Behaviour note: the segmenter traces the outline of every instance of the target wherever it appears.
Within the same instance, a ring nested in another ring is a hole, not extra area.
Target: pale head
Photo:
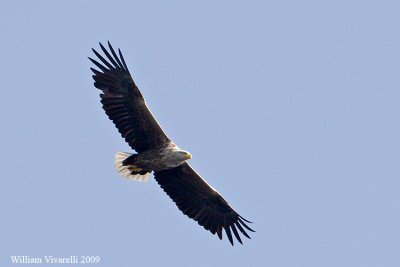
[[[178,150],[180,151],[176,151],[176,155],[178,156],[180,160],[184,161],[192,158],[191,152],[190,154],[188,151],[182,150]]]

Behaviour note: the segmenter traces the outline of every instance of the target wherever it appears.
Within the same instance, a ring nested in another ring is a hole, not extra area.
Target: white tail
[[[133,170],[138,172],[142,170],[141,168],[134,165],[124,166],[122,163],[125,159],[132,155],[131,153],[122,152],[118,152],[115,156],[115,167],[118,173],[125,178],[129,180],[142,181],[147,181],[150,174],[150,172],[148,172],[142,175],[143,174],[132,174]]]

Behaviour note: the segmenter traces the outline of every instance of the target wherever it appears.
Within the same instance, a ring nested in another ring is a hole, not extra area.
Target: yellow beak
[[[192,159],[192,154],[189,153],[185,156],[187,156],[187,159]]]

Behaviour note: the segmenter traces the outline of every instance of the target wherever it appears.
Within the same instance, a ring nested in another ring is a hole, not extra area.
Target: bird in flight
[[[218,192],[203,179],[186,161],[193,157],[188,151],[180,149],[175,143],[170,140],[150,111],[139,89],[136,85],[128,69],[120,49],[117,54],[108,41],[109,52],[100,42],[100,47],[104,54],[103,56],[93,49],[98,61],[89,57],[90,61],[99,69],[90,68],[93,72],[94,86],[102,91],[100,95],[102,106],[110,120],[112,120],[121,135],[129,145],[136,153],[117,152],[115,159],[115,166],[118,173],[127,179],[139,181],[146,181],[152,171],[155,179],[168,196],[172,199],[183,214],[196,221],[207,230],[222,239],[223,230],[233,246],[233,235],[242,244],[240,233],[250,239],[247,231],[255,232],[246,223],[252,223],[239,215]]]

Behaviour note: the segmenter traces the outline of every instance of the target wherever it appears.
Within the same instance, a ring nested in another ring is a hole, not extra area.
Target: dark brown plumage
[[[102,65],[92,58],[88,58],[103,72],[90,68],[94,73],[93,77],[95,81],[94,86],[104,92],[100,95],[103,108],[108,116],[114,123],[118,130],[129,145],[133,149],[140,153],[150,149],[159,147],[164,145],[170,141],[159,125],[148,108],[142,95],[133,80],[125,63],[124,59],[119,49],[120,60],[111,45],[108,42],[112,57],[100,42],[101,48],[111,64],[92,48],[92,50],[105,66]]]
[[[170,197],[184,214],[198,222],[198,224],[202,226],[213,234],[217,234],[220,239],[222,239],[222,231],[225,230],[227,237],[233,246],[232,231],[239,242],[242,243],[238,230],[248,238],[250,238],[244,228],[250,231],[255,232],[251,228],[246,225],[247,220],[240,216],[237,212],[232,209],[224,198],[207,183],[190,167],[188,163],[184,163],[179,166],[174,168],[156,172],[154,174],[155,179],[163,189]]]
[[[156,151],[162,148],[171,147],[175,150],[179,150],[167,136],[149,110],[143,97],[130,74],[120,50],[118,50],[119,58],[109,42],[109,53],[101,43],[100,46],[107,60],[93,49],[96,56],[103,64],[93,59],[89,58],[101,71],[91,68],[94,73],[95,87],[103,91],[100,95],[103,108],[108,116],[114,123],[120,133],[132,149],[136,150],[140,154],[134,155],[122,162],[129,167],[137,157],[144,155],[148,156],[149,152]],[[242,244],[240,233],[249,238],[246,230],[254,232],[246,223],[250,223],[233,210],[224,198],[204,180],[185,162],[186,158],[177,167],[169,168],[154,172],[154,177],[161,187],[176,204],[181,211],[213,234],[217,234],[221,240],[224,230],[231,244],[233,245],[233,235]],[[141,166],[135,166],[131,168],[139,168]]]

